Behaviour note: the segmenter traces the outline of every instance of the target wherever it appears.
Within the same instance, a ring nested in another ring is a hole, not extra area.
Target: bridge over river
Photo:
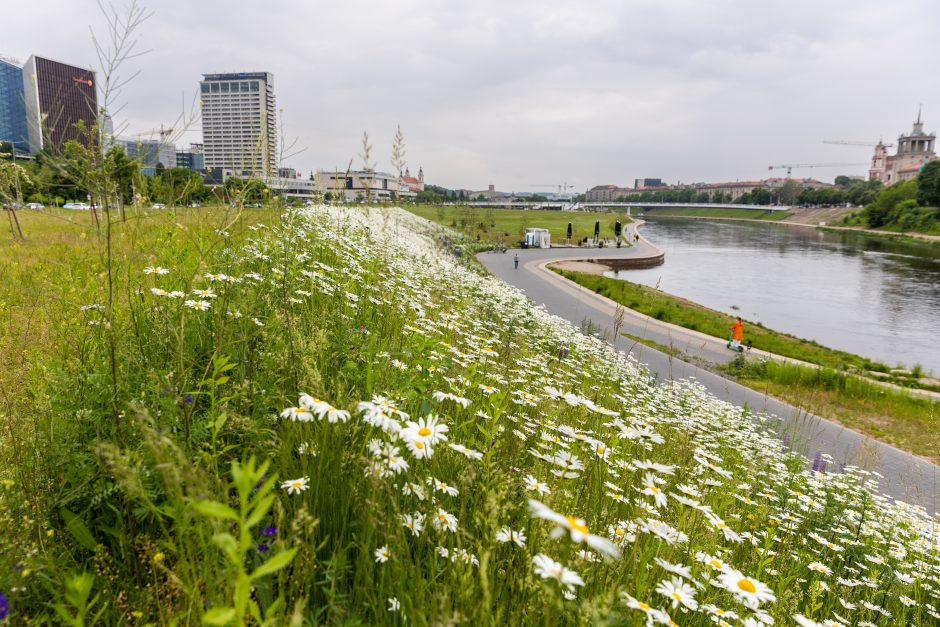
[[[513,209],[579,211],[595,211],[625,209],[630,213],[630,209],[677,208],[741,209],[765,212],[770,211],[788,211],[794,208],[790,206],[716,203],[646,202],[642,201],[616,202],[590,202],[574,203],[566,201],[521,202],[517,201],[507,202],[480,202],[468,202],[470,207]]]

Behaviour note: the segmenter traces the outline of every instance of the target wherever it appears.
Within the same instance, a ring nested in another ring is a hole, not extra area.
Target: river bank
[[[747,323],[746,337],[754,347],[729,364],[698,358],[696,362],[742,384],[790,403],[812,407],[813,412],[835,420],[847,427],[883,440],[935,463],[939,460],[940,438],[937,434],[940,382],[930,378],[914,378],[859,356],[825,347],[813,342],[768,329],[758,324]],[[581,261],[564,261],[547,265],[566,279],[660,323],[682,327],[724,344],[733,317],[645,286],[603,276],[605,265]],[[668,350],[683,360],[690,357],[674,347],[653,345],[655,349]]]
[[[747,407],[755,419],[763,421],[763,412],[781,419],[778,433],[793,449],[812,459],[821,452],[832,455],[836,468],[854,464],[881,474],[884,490],[892,494],[902,493],[916,499],[922,494],[934,494],[940,476],[937,465],[888,443],[889,438],[877,439],[869,431],[855,430],[827,417],[818,401],[821,395],[808,392],[790,402],[785,402],[754,386],[748,387],[714,367],[706,369],[700,365],[709,362],[720,364],[733,362],[735,354],[729,351],[721,340],[661,322],[632,310],[564,278],[546,267],[551,262],[584,259],[584,251],[572,249],[533,249],[519,252],[520,263],[517,269],[505,255],[482,253],[475,256],[489,272],[523,292],[538,306],[581,327],[582,331],[603,337],[641,364],[666,386],[674,382],[702,386],[717,398],[738,407]],[[654,249],[642,235],[636,246],[625,250],[597,250],[596,257],[649,255]],[[873,412],[865,412],[869,416],[878,416]]]

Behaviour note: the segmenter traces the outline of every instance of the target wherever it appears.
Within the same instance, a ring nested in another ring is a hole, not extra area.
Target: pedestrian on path
[[[519,261],[519,257],[517,252],[514,257],[514,268],[517,269],[518,269]]]
[[[737,317],[733,325],[729,328],[732,332],[732,340],[729,347],[736,351],[741,351],[741,343],[743,339],[743,330],[744,326],[741,318]]]

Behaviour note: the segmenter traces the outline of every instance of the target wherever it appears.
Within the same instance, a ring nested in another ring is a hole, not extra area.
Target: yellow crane
[[[131,135],[134,137],[153,137],[158,134],[162,143],[166,139],[173,134],[175,128],[165,128],[161,125],[160,129],[153,129],[149,131],[138,133]]]
[[[782,169],[786,169],[787,174],[787,178],[791,178],[791,173],[793,169],[819,168],[826,167],[848,167],[865,166],[869,165],[868,161],[863,163],[819,163],[797,164],[790,164],[774,165],[768,166],[768,170]]]
[[[883,145],[886,147],[893,147],[894,143],[885,144],[880,140],[877,142],[860,141],[842,140],[823,140],[823,144],[851,145],[849,146],[861,146],[874,147],[878,145]]]
[[[560,194],[567,193],[568,189],[573,189],[576,187],[574,185],[570,185],[566,182],[562,184],[530,184],[534,187],[539,187],[557,189],[557,193]]]

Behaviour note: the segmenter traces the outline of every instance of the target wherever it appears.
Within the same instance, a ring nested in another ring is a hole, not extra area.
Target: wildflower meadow
[[[38,349],[19,347],[0,415],[0,523],[0,623],[152,625],[285,625],[330,624],[475,625],[570,624],[665,625],[931,625],[940,623],[940,532],[937,515],[878,494],[877,476],[857,467],[826,473],[783,446],[776,419],[718,401],[693,381],[659,383],[637,362],[539,308],[480,269],[471,256],[474,242],[399,209],[324,206],[194,228],[169,220],[151,228],[158,236],[128,244],[107,276],[99,256],[32,267],[32,297],[45,321]],[[5,314],[28,315],[6,295]],[[116,287],[109,301],[104,286],[110,279]]]

